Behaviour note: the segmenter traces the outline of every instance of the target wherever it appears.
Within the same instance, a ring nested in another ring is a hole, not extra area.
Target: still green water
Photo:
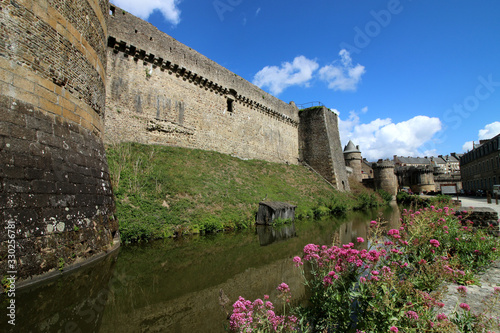
[[[225,313],[219,303],[220,289],[229,298],[226,311],[231,311],[231,305],[240,295],[248,299],[262,298],[264,294],[269,294],[272,300],[276,293],[275,288],[283,281],[290,286],[296,304],[304,299],[305,291],[299,271],[292,263],[294,255],[301,255],[303,247],[310,243],[331,245],[334,239],[342,243],[355,242],[356,237],[366,237],[370,220],[382,217],[391,224],[397,224],[399,219],[398,207],[391,207],[383,211],[353,212],[343,217],[298,222],[278,229],[261,228],[240,232],[165,240],[130,246],[123,246],[119,252],[97,263],[43,284],[19,290],[16,296],[16,327],[10,327],[2,318],[0,332],[109,332],[224,332],[224,326],[227,322]]]

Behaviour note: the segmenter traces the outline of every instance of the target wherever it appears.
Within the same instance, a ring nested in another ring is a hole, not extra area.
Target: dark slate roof
[[[430,161],[431,162],[429,158],[415,157],[408,157],[398,156],[397,159],[403,164],[413,164],[430,165]]]
[[[344,153],[360,153],[359,149],[357,148],[351,140],[350,139],[347,145],[346,145],[344,149]]]
[[[285,209],[292,208],[296,208],[297,206],[284,202],[278,202],[265,201],[258,203],[261,205],[267,206],[275,210]]]

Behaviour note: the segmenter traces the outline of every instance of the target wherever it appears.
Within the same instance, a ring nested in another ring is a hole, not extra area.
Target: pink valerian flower
[[[373,275],[379,275],[379,272],[375,270],[370,273]]]
[[[437,320],[439,320],[439,321],[448,319],[447,315],[443,313],[437,315]]]
[[[281,292],[286,293],[290,292],[290,290],[289,286],[285,283],[281,283],[277,288],[277,290]]]
[[[391,236],[395,235],[399,235],[399,230],[395,229],[391,229],[386,233]]]
[[[392,332],[397,332],[395,333],[399,332],[398,328],[394,326],[391,326],[389,330]]]
[[[372,226],[372,227],[378,224],[377,223],[377,222],[373,220],[371,221],[370,222],[370,226]]]
[[[411,319],[418,320],[419,316],[418,315],[415,311],[410,311],[412,310],[408,311],[407,311],[405,315],[406,315],[406,317]]]
[[[300,267],[298,266],[303,265],[302,259],[298,256],[296,256],[293,258],[293,262],[294,262],[296,267]]]
[[[360,279],[360,283],[365,283],[366,282],[366,278],[364,277],[360,277],[359,281]]]
[[[357,237],[357,242],[359,243],[363,243],[365,241],[364,238],[360,237]]]
[[[421,264],[425,264],[428,262],[424,259],[422,259],[417,263]]]
[[[329,287],[328,286],[333,284],[333,281],[331,276],[328,275],[323,278],[323,284],[325,287]]]
[[[460,294],[464,295],[467,294],[468,291],[466,287],[464,286],[459,286],[458,288],[457,286],[457,290]]]
[[[500,292],[500,287],[495,286],[494,288],[494,292],[495,294],[499,294]]]
[[[389,267],[385,266],[383,266],[382,269],[383,272],[389,274],[387,273],[391,273],[391,269]]]
[[[467,303],[461,303],[460,302],[459,307],[467,311],[470,311],[471,308],[470,307]]]
[[[435,239],[431,239],[430,241],[430,245],[431,244],[436,247],[439,247],[440,245],[439,241]]]

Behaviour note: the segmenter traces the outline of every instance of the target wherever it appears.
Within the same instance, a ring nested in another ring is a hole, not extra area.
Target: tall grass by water
[[[379,193],[361,188],[355,189],[354,194],[338,192],[317,175],[301,165],[289,165],[267,162],[260,160],[245,160],[212,151],[130,143],[123,143],[107,147],[107,155],[117,208],[117,213],[122,241],[129,242],[168,237],[189,233],[207,233],[225,230],[243,229],[253,225],[259,202],[264,200],[273,201],[282,201],[297,205],[296,214],[297,218],[316,217],[331,214],[340,214],[348,210],[369,208],[384,203]]]

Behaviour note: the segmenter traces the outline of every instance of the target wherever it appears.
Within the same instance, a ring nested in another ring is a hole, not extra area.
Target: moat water
[[[394,206],[380,211],[354,212],[342,217],[297,222],[293,225],[275,229],[269,228],[259,228],[240,232],[165,240],[130,246],[124,246],[116,253],[99,262],[39,285],[19,290],[16,295],[16,327],[7,326],[5,318],[1,320],[0,332],[107,332],[225,332],[226,315],[219,303],[220,289],[229,299],[226,309],[231,312],[231,305],[240,295],[248,299],[262,298],[264,294],[276,295],[275,288],[282,282],[289,284],[296,304],[304,300],[305,290],[300,272],[292,263],[294,255],[301,255],[303,247],[310,243],[331,245],[334,240],[341,243],[349,243],[359,237],[366,237],[370,220],[381,218],[396,226],[399,219],[399,210]],[[5,299],[1,297],[2,307],[6,306]]]

